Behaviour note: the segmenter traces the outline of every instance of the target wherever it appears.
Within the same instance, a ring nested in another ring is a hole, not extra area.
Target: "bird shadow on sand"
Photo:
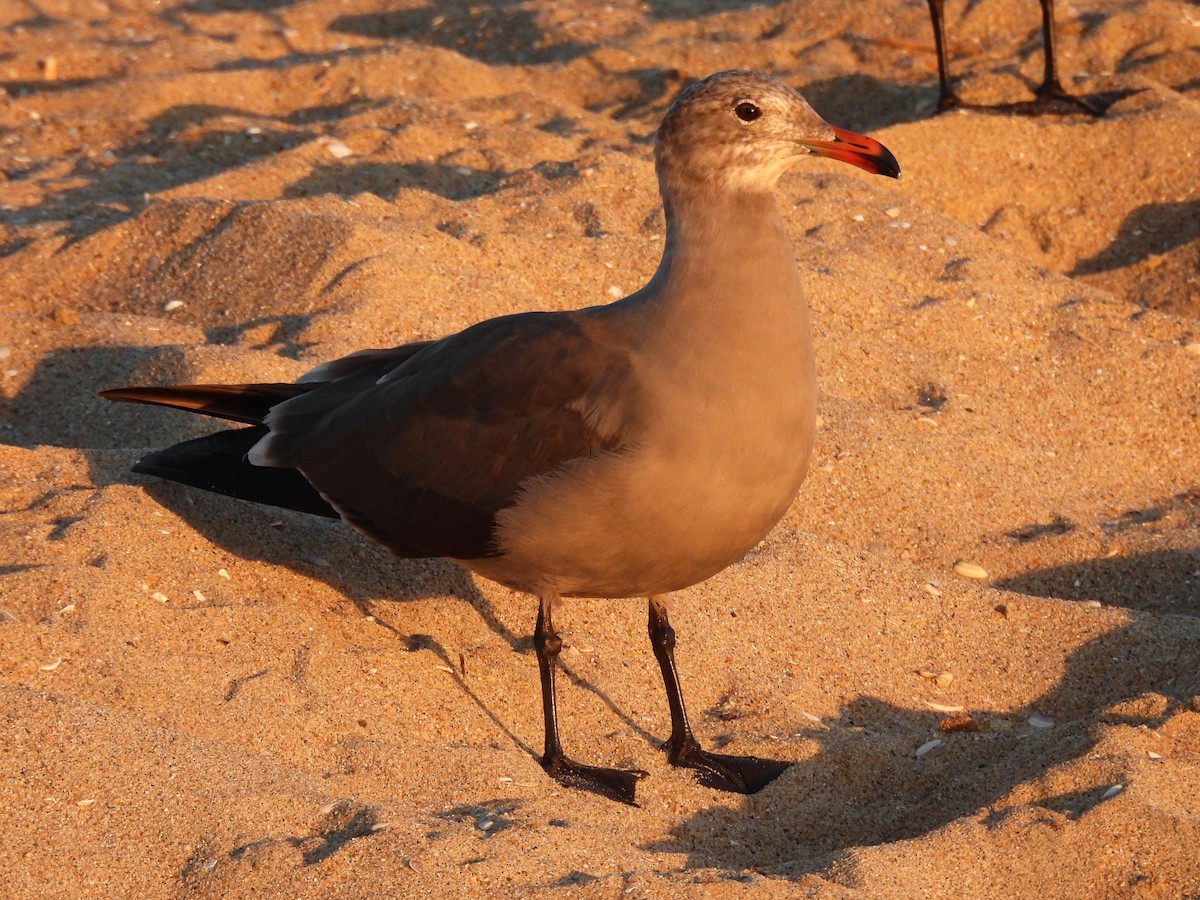
[[[1091,559],[1032,571],[995,582],[995,587],[1024,594],[1080,601],[1098,601],[1107,605],[1120,605],[1147,611],[1200,617],[1200,579],[1194,575],[1200,570],[1200,548],[1162,550],[1120,557]]]
[[[1200,530],[1200,487],[1162,497],[1112,517],[1090,523],[1089,530],[1097,531],[1108,540],[1123,538],[1134,540],[1134,546],[1166,539],[1176,546],[1142,552],[1118,553],[1025,571],[994,582],[992,587],[1029,595],[1076,601],[1091,601],[1140,611],[1200,617],[1200,547],[1188,547]],[[1052,521],[1027,523],[990,538],[1028,544],[1054,541],[1077,530],[1077,524],[1059,516]],[[1070,559],[1076,555],[1065,549],[1050,554],[1057,559]]]
[[[1087,781],[1086,758],[1107,730],[1123,727],[1154,730],[1180,709],[1196,709],[1200,685],[1200,620],[1134,613],[1129,623],[1083,644],[1068,656],[1062,677],[1054,687],[1019,708],[1007,710],[967,709],[960,728],[941,723],[946,714],[901,707],[868,696],[854,701],[820,728],[800,727],[797,736],[817,742],[817,752],[793,766],[763,792],[733,807],[722,805],[703,810],[672,829],[670,836],[645,848],[654,852],[683,853],[689,866],[758,871],[766,875],[791,878],[828,869],[856,848],[922,837],[960,818],[981,815],[985,827],[996,827],[1022,805],[1043,808],[1048,819],[1057,814],[1077,818],[1103,801],[1112,783],[1098,768],[1093,782],[1021,805],[1005,798],[1020,785],[1033,784],[1057,767],[1080,761]],[[934,739],[941,742],[917,757],[916,750]]]
[[[487,706],[460,671],[463,662],[435,635],[411,632],[404,627],[401,606],[404,602],[451,596],[470,608],[491,631],[522,657],[532,657],[532,632],[537,603],[525,595],[513,598],[528,615],[528,631],[517,633],[504,622],[510,610],[499,610],[479,588],[468,571],[446,559],[399,559],[338,521],[243,502],[164,481],[149,480],[144,484],[148,496],[180,517],[208,541],[235,556],[286,568],[306,577],[323,582],[396,637],[397,652],[431,651],[450,673],[460,691],[515,745],[535,759],[541,755],[521,740],[506,723]],[[576,687],[594,694],[627,728],[655,747],[655,738],[603,690],[560,659],[560,671]],[[107,479],[121,481],[120,473],[103,474],[94,467],[93,474],[98,487]],[[128,482],[141,482],[141,476],[129,475]],[[514,658],[513,665],[529,664]]]

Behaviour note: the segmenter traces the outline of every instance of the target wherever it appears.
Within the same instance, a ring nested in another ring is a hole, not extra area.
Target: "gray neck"
[[[756,322],[768,328],[772,318],[782,314],[786,323],[786,308],[803,305],[799,277],[795,267],[791,244],[771,193],[709,189],[670,190],[664,185],[666,236],[663,256],[655,275],[641,292],[665,315],[703,316],[714,324],[753,328]]]

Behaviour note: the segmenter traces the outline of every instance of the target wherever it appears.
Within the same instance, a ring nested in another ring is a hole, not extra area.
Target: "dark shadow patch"
[[[269,673],[270,669],[264,669],[248,675],[232,679],[230,681],[223,696],[223,701],[228,702],[234,700],[245,686],[249,683],[265,676]]]
[[[11,239],[0,245],[0,259],[14,255],[27,247],[33,243],[33,238],[30,237]]]
[[[585,132],[574,119],[559,114],[536,126],[540,131],[564,137],[568,137]]]
[[[1200,570],[1200,548],[1188,550],[1177,549],[1156,551],[1126,557],[1098,558],[1033,571],[994,582],[996,588],[1032,595],[1079,601],[1095,600],[1105,604],[1140,610],[1200,617],[1200,578],[1194,574]]]
[[[326,815],[323,830],[313,835],[288,838],[289,845],[302,850],[302,858],[305,865],[314,865],[331,857],[351,841],[377,833],[379,822],[377,811],[371,807],[357,805],[345,800]]]
[[[1144,509],[1129,510],[1115,518],[1101,523],[1101,529],[1106,536],[1111,537],[1132,528],[1160,521],[1166,512],[1162,507],[1149,507]]]
[[[132,446],[145,446],[153,441],[181,434],[178,420],[171,424],[157,411],[138,417],[95,396],[98,390],[128,383],[135,373],[152,369],[167,381],[178,379],[187,369],[181,350],[170,347],[127,347],[65,347],[43,356],[21,391],[13,399],[0,399],[0,436],[6,444],[31,448],[43,444],[62,447],[109,449]]]
[[[650,0],[646,3],[652,18],[661,20],[670,19],[694,19],[715,14],[745,10],[752,8],[770,8],[783,5],[784,0]]]
[[[1053,521],[1046,523],[1032,523],[1023,525],[1006,532],[1006,536],[1020,543],[1029,543],[1047,537],[1063,535],[1074,530],[1074,524],[1061,517],[1056,517]]]
[[[19,98],[37,94],[61,93],[111,82],[113,79],[105,77],[97,78],[59,79],[48,80],[44,79],[33,79],[0,81],[0,92],[15,98]]]
[[[1092,257],[1078,262],[1067,274],[1073,277],[1096,274],[1130,266],[1176,249],[1200,238],[1200,200],[1145,204],[1131,211],[1119,227],[1117,236],[1101,251]]]
[[[37,563],[39,564],[28,564],[0,565],[0,577],[8,575],[18,574],[44,567],[46,564]],[[1,609],[0,612],[0,624],[2,624],[7,620]]]
[[[573,217],[576,222],[583,227],[585,237],[592,238],[604,238],[608,233],[602,226],[599,215],[594,205],[589,202],[578,202],[573,209]]]
[[[345,14],[335,18],[328,28],[333,32],[386,40],[405,39],[441,47],[487,63],[520,65],[571,61],[591,51],[591,47],[568,41],[556,42],[547,38],[533,13],[511,0],[499,0],[489,4],[435,4],[421,8],[380,13]]]
[[[250,349],[266,351],[272,350],[281,356],[296,359],[309,347],[315,346],[314,342],[307,342],[299,339],[300,335],[313,323],[315,316],[304,314],[280,314],[260,317],[229,325],[206,327],[205,332],[206,341],[215,344],[235,345],[242,342],[243,334],[270,325],[273,330],[259,342],[247,345]]]
[[[945,389],[931,382],[919,388],[917,394],[917,402],[919,407],[931,413],[938,413],[948,400]]]
[[[1040,800],[1038,805],[1058,813],[1073,821],[1078,819],[1105,800],[1103,794],[1107,788],[1092,788],[1078,791],[1066,792]]]
[[[554,881],[550,886],[558,888],[571,887],[589,884],[600,881],[600,877],[585,872],[576,870],[563,875]]]
[[[11,213],[11,223],[23,225],[60,221],[72,242],[130,218],[145,209],[147,195],[219,175],[311,140],[322,132],[322,124],[352,116],[386,102],[355,100],[344,103],[309,107],[279,118],[265,117],[224,106],[208,104],[183,104],[167,110],[149,120],[137,138],[119,147],[104,159],[80,158],[67,178],[86,182],[81,185],[48,194],[41,204]],[[23,244],[7,250],[7,246],[0,256],[20,250]]]
[[[284,192],[284,197],[295,198],[326,194],[350,197],[360,193],[371,193],[389,201],[394,200],[398,191],[403,188],[413,188],[427,191],[454,201],[466,200],[498,191],[506,173],[446,164],[408,163],[328,163],[316,167],[307,176],[292,183]]]
[[[217,13],[240,12],[262,13],[273,12],[296,5],[300,0],[189,0],[171,9],[173,13],[212,14]]]
[[[944,265],[938,280],[944,282],[961,282],[965,280],[964,269],[972,260],[968,257],[957,257],[947,261]]]
[[[922,119],[927,116],[916,112],[934,104],[937,90],[936,83],[900,85],[863,74],[850,74],[814,81],[800,87],[801,92],[816,111],[825,119],[853,131],[869,133],[888,126]]]
[[[521,807],[521,801],[513,799],[493,799],[477,804],[463,805],[457,806],[436,815],[437,818],[458,823],[470,823],[485,839],[517,824],[509,815]]]
[[[686,853],[684,865],[735,872],[757,871],[765,875],[794,879],[810,873],[828,873],[851,859],[855,848],[903,841],[929,834],[960,818],[981,817],[996,824],[1009,814],[1011,793],[1017,785],[1033,783],[1063,764],[1089,756],[1101,736],[1110,708],[1151,692],[1167,698],[1161,713],[1125,718],[1129,726],[1156,729],[1178,710],[1189,708],[1200,689],[1200,621],[1181,618],[1169,630],[1157,616],[1136,614],[1128,624],[1094,638],[1070,653],[1058,684],[1013,711],[967,710],[967,714],[988,727],[973,731],[943,731],[938,714],[861,696],[818,729],[798,722],[796,737],[817,743],[817,753],[795,764],[767,789],[731,808],[726,799],[674,826],[668,836],[645,847],[649,852]],[[1103,798],[1104,788],[1092,788],[1047,803],[1047,816],[1057,805],[1063,815],[1076,815]],[[935,735],[945,743],[917,759],[914,751]],[[1034,728],[1028,721],[1035,713],[1053,720],[1051,728]],[[1022,628],[999,618],[997,628]]]
[[[648,67],[618,72],[604,72],[609,76],[619,80],[610,93],[615,94],[615,99],[587,107],[592,112],[607,112],[615,121],[627,120],[660,119],[680,90],[691,83],[693,79],[686,79],[677,68]],[[636,138],[640,142],[653,141],[655,131],[651,130],[648,136]]]
[[[74,242],[136,215],[146,207],[146,195],[202,180],[290,148],[316,135],[292,128],[251,126],[251,122],[265,120],[229,107],[200,104],[185,104],[169,109],[151,119],[137,139],[113,150],[107,159],[80,158],[67,178],[85,180],[82,185],[49,194],[42,204],[12,214],[12,222],[24,225],[62,221],[64,233]],[[241,119],[246,124],[232,125],[227,119]]]

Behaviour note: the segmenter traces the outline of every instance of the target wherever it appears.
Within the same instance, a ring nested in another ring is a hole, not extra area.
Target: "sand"
[[[1194,4],[1156,0],[1064,5],[1059,39],[1068,86],[1109,106],[1104,119],[957,113],[933,117],[937,81],[924,2],[544,1],[471,5],[211,0],[14,0],[0,7],[0,887],[6,896],[139,897],[1082,897],[1200,897],[1200,14]],[[283,380],[347,351],[442,335],[498,313],[599,304],[639,286],[658,262],[663,224],[649,153],[656,121],[685,80],[735,65],[778,73],[831,121],[883,140],[905,172],[898,184],[823,159],[799,167],[778,190],[814,311],[823,422],[810,477],[786,518],[747,559],[679,596],[675,616],[684,689],[705,742],[797,763],[757,797],[719,795],[667,765],[658,749],[669,723],[639,601],[571,601],[564,609],[563,737],[580,760],[647,769],[636,809],[561,788],[542,775],[532,602],[439,561],[400,562],[338,523],[262,508],[129,474],[139,452],[205,432],[203,419],[98,400],[96,390],[130,383]],[[954,69],[970,102],[1022,101],[1040,75],[1037,3],[991,0],[947,9]]]

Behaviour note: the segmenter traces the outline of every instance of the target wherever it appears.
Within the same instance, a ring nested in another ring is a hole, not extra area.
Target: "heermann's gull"
[[[1043,81],[1035,91],[1036,101],[1010,104],[996,109],[1030,113],[1071,111],[1099,115],[1104,113],[1088,101],[1071,94],[1062,86],[1057,67],[1054,7],[1054,0],[1039,0],[1041,6],[1044,58]],[[963,102],[952,87],[949,78],[944,29],[943,0],[928,0],[934,36],[939,78],[939,111],[960,107],[977,108]]]
[[[770,191],[781,174],[803,156],[825,156],[895,178],[899,165],[879,142],[828,125],[796,92],[774,80],[735,70],[697,82],[679,94],[657,131],[656,164],[666,217],[666,249],[649,284],[613,304],[565,312],[532,312],[488,320],[442,340],[358,353],[320,366],[293,384],[124,388],[102,392],[109,399],[170,406],[249,424],[149,454],[133,469],[249,500],[340,518],[403,557],[448,556],[483,576],[540,598],[535,637],[545,715],[544,769],[559,782],[631,803],[643,772],[584,766],[564,755],[557,728],[555,674],[561,643],[551,620],[559,597],[649,597],[649,634],[664,680],[673,725],[666,746],[671,764],[695,768],[704,784],[750,794],[780,775],[788,763],[705,752],[692,734],[679,686],[666,595],[711,577],[753,548],[788,509],[805,475],[814,436],[816,384],[808,315],[789,240]]]

